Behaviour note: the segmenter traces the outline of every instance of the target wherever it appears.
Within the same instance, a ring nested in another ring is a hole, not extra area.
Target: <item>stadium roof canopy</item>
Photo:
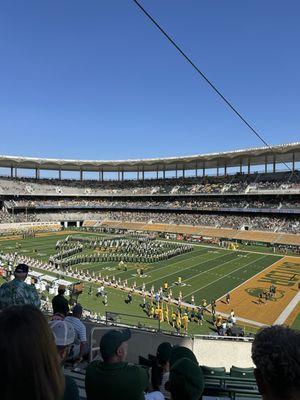
[[[40,158],[13,156],[0,156],[0,167],[13,168],[50,170],[73,171],[132,172],[145,171],[165,171],[188,170],[203,169],[224,168],[261,165],[269,164],[294,163],[300,161],[300,142],[274,146],[273,145],[272,150],[267,147],[262,147],[216,153],[194,155],[190,156],[159,158],[124,160],[113,160],[109,161],[99,160],[78,160],[60,159]]]

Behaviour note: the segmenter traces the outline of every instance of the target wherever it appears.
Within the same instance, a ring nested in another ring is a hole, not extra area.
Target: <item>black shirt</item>
[[[68,314],[69,310],[69,305],[67,299],[62,295],[58,294],[52,299],[53,313],[53,314],[60,313],[66,315]]]

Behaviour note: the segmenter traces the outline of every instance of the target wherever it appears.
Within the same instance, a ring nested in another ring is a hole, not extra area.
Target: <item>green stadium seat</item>
[[[219,377],[226,377],[226,369],[223,367],[213,367],[201,366],[203,373],[206,376],[210,376],[215,375]]]
[[[230,370],[230,375],[231,377],[242,378],[254,379],[254,369],[252,368],[242,368],[234,366],[232,366]]]

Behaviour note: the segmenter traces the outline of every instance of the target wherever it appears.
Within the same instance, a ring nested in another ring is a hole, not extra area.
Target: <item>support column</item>
[[[124,181],[124,170],[122,170],[121,173],[121,180]]]
[[[99,181],[102,181],[103,183],[103,170],[100,170],[99,168]]]
[[[62,178],[62,174],[61,167],[58,172],[59,172],[59,180],[63,179]]]
[[[248,175],[250,175],[251,169],[250,157],[248,160]]]
[[[143,166],[142,173],[142,179],[144,182],[144,171],[145,173],[144,168]]]
[[[163,179],[165,179],[165,165],[163,168]]]
[[[268,164],[267,155],[265,157],[265,173],[267,173],[268,168]]]
[[[217,165],[217,177],[219,177],[219,165]]]
[[[157,166],[156,177],[157,181],[159,176],[159,171]]]
[[[227,176],[227,166],[225,163],[224,168],[224,176]]]
[[[35,179],[39,179],[40,177],[40,173],[39,168],[36,168],[35,171]]]
[[[12,165],[11,167],[11,178],[15,177],[14,176],[14,169]]]
[[[15,166],[15,178],[19,177],[18,176],[17,166],[16,168]]]
[[[195,174],[195,177],[198,177],[198,164],[196,160]]]
[[[140,178],[140,174],[138,169],[137,174],[137,180],[141,179]]]
[[[295,155],[293,152],[292,157],[292,170],[294,173],[295,169]]]
[[[182,173],[182,177],[185,178],[185,168],[183,165]]]
[[[202,172],[202,177],[205,177],[205,163],[203,163]]]
[[[243,166],[242,159],[240,159],[240,172],[242,175],[242,170]]]
[[[80,179],[82,182],[83,178],[83,170],[80,170]]]
[[[274,153],[273,160],[273,173],[277,172],[276,171],[276,156]]]
[[[178,168],[176,163],[175,170],[175,176],[177,180],[178,177]]]

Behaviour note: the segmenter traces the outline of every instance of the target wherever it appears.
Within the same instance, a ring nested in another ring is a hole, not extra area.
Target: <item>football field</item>
[[[204,298],[209,304],[212,299],[218,300],[241,285],[253,277],[258,275],[267,268],[282,259],[283,256],[260,252],[228,250],[217,247],[194,245],[191,252],[179,255],[167,260],[153,263],[126,263],[127,270],[120,269],[118,262],[112,262],[82,263],[72,267],[81,270],[88,270],[91,275],[94,271],[96,277],[100,272],[102,277],[114,278],[122,281],[127,280],[129,287],[135,282],[138,289],[144,284],[147,292],[153,285],[156,292],[167,281],[168,288],[172,290],[174,299],[178,297],[181,290],[184,302],[189,303],[194,295],[195,305],[201,305]],[[137,315],[137,320],[146,314],[140,306],[141,300],[139,295],[134,296],[134,302],[129,305],[125,303],[126,293],[120,289],[107,288],[108,298],[107,308],[96,295],[97,284],[85,283],[85,290],[78,300],[86,308],[102,315],[107,311]],[[68,234],[50,234],[45,236],[26,239],[10,239],[0,238],[0,250],[1,254],[17,252],[21,255],[25,255],[43,261],[48,261],[50,256],[56,253],[55,246],[57,241],[65,238]],[[209,317],[203,326],[190,323],[190,332],[207,333],[212,329]],[[73,232],[71,236],[102,237],[109,237],[104,235],[80,232],[80,233]],[[144,271],[143,277],[137,274],[137,269],[142,267]],[[92,254],[93,250],[85,248],[82,254]],[[177,282],[180,276],[183,285],[178,286]],[[169,328],[167,324],[163,323],[165,329]],[[152,326],[155,321],[150,321]],[[65,279],[72,281],[69,277]],[[133,316],[130,320],[134,320]]]

